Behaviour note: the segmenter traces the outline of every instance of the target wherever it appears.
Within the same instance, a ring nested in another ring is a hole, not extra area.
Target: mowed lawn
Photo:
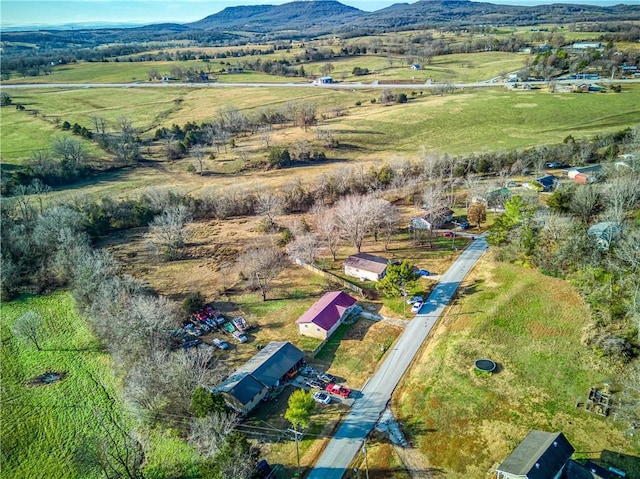
[[[433,467],[444,470],[448,479],[483,477],[500,463],[532,429],[563,432],[578,451],[577,457],[599,458],[602,451],[615,451],[639,457],[640,444],[625,437],[622,424],[575,408],[578,400],[585,401],[590,388],[613,378],[610,372],[580,340],[590,312],[576,292],[566,282],[514,265],[493,262],[485,257],[463,287],[462,298],[450,308],[434,338],[418,357],[393,398],[393,408],[408,432],[413,443]],[[474,370],[474,360],[491,357],[500,366],[494,375],[479,375]],[[635,478],[640,470],[632,471],[633,463],[617,464]]]

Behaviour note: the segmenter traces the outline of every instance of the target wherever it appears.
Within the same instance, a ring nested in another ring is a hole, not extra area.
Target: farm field
[[[91,128],[91,115],[103,116],[111,126],[121,117],[127,117],[148,138],[159,127],[211,120],[221,108],[232,105],[248,113],[257,108],[282,105],[291,100],[315,102],[319,105],[319,128],[332,130],[340,146],[327,152],[330,162],[296,167],[292,175],[310,178],[336,168],[335,162],[346,163],[372,161],[378,163],[394,158],[417,159],[422,148],[459,154],[500,149],[525,148],[542,144],[562,142],[569,135],[579,138],[636,125],[640,116],[635,99],[640,96],[640,87],[633,85],[624,88],[622,93],[579,95],[564,93],[552,94],[544,91],[510,92],[501,90],[465,91],[445,96],[428,94],[413,96],[407,104],[386,106],[369,103],[380,95],[379,91],[337,91],[328,89],[264,88],[245,94],[236,89],[203,90],[186,88],[145,90],[84,89],[80,90],[17,91],[15,101],[39,112],[37,117],[13,109],[2,116],[2,165],[21,165],[27,158],[30,146],[45,147],[59,131],[54,125],[64,120]],[[238,151],[245,148],[255,158],[266,156],[266,150],[259,138],[248,137],[237,140],[237,149],[231,149],[206,165],[216,175],[202,176],[186,173],[192,159],[169,162],[158,157],[154,167],[105,174],[93,185],[86,184],[83,190],[92,194],[125,195],[141,186],[155,186],[168,183],[191,190],[237,181],[237,174],[252,182],[256,175],[239,172]],[[302,137],[315,142],[315,131],[276,127],[272,134],[273,145],[289,146]],[[291,170],[278,170],[263,174],[265,178],[292,178]],[[105,154],[95,151],[91,154],[97,160]],[[334,109],[343,108],[341,116],[335,117]],[[143,149],[143,157],[150,153]]]
[[[448,311],[432,340],[417,359],[392,400],[396,417],[402,422],[415,447],[431,466],[444,471],[452,479],[483,476],[498,465],[532,429],[563,432],[576,449],[578,458],[618,457],[609,451],[621,452],[628,459],[610,463],[628,472],[630,478],[640,475],[640,443],[629,436],[628,424],[591,414],[576,407],[576,401],[585,400],[590,388],[611,380],[611,371],[606,364],[600,362],[579,342],[589,311],[576,292],[565,282],[517,266],[496,262],[484,257],[462,287],[460,299]],[[480,358],[491,358],[499,364],[498,372],[490,376],[474,374],[473,362]]]

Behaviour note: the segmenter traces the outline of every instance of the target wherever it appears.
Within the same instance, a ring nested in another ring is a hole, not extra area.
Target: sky
[[[60,25],[78,23],[94,23],[98,22],[111,23],[127,23],[148,24],[164,22],[184,23],[198,20],[220,11],[228,6],[264,4],[282,4],[292,0],[71,0],[0,0],[0,27],[40,25]],[[517,5],[533,5],[555,3],[595,4],[599,5],[632,4],[640,4],[639,0],[486,0],[490,3]],[[374,11],[396,3],[414,3],[414,1],[392,0],[342,0],[342,3],[367,11]]]

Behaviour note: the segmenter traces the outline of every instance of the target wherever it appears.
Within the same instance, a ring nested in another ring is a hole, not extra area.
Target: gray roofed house
[[[595,239],[597,247],[600,251],[608,251],[611,245],[615,242],[622,236],[622,227],[620,224],[613,222],[601,222],[593,225],[587,231],[587,235]]]
[[[556,479],[560,478],[565,467],[575,450],[561,432],[551,433],[533,430],[525,438],[497,469],[497,479]]]
[[[362,280],[378,281],[385,275],[388,264],[388,259],[381,257],[365,253],[357,253],[347,258],[344,263],[344,271],[346,275],[358,278]]]
[[[304,353],[289,342],[271,342],[239,368],[224,381],[212,390],[222,394],[230,408],[247,415],[269,392],[280,385],[282,381],[294,376],[303,362]]]

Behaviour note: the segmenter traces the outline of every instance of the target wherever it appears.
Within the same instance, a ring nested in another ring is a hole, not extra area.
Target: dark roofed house
[[[529,183],[522,184],[526,187],[539,190],[544,192],[548,192],[554,190],[557,185],[558,181],[557,177],[553,175],[545,175],[545,176],[537,178]]]
[[[575,450],[561,432],[551,433],[533,430],[525,438],[497,469],[497,479],[559,479],[566,465]]]
[[[386,258],[381,257],[365,253],[358,253],[347,258],[344,263],[344,271],[346,275],[358,278],[363,281],[365,280],[376,281],[380,280],[385,275],[388,262]]]
[[[330,337],[353,309],[356,303],[356,299],[343,292],[338,291],[336,292],[329,292],[325,294],[304,313],[296,322],[298,325],[300,334],[324,340]]]
[[[426,209],[425,213],[422,217],[413,218],[410,223],[411,228],[420,229],[432,230],[440,228],[446,223],[453,220],[454,211],[447,207],[444,206],[438,207]]]
[[[212,391],[221,393],[229,407],[243,414],[249,413],[263,398],[284,381],[294,376],[303,363],[304,353],[288,342],[271,342],[232,374]]]

